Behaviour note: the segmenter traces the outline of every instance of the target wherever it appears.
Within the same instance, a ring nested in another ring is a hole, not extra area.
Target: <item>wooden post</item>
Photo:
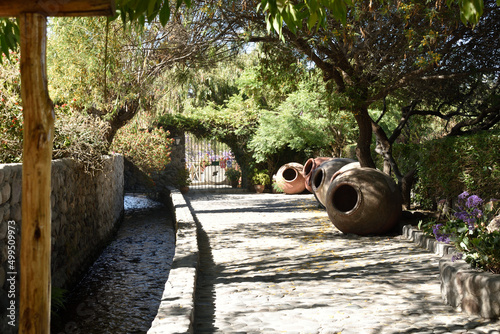
[[[22,225],[21,242],[20,313],[19,333],[50,333],[50,294],[51,270],[50,260],[51,254],[51,163],[54,126],[54,116],[53,105],[49,97],[47,86],[46,67],[46,16],[35,13],[25,13],[19,16],[19,22],[21,38],[21,83],[24,117],[22,187]]]
[[[28,334],[50,334],[51,268],[50,262],[51,254],[51,165],[55,115],[52,102],[49,97],[47,86],[46,67],[46,16],[85,16],[112,15],[114,11],[114,0],[1,0],[0,5],[0,17],[17,16],[20,28],[21,42],[21,84],[24,122],[22,188],[22,215],[20,261],[20,278],[19,333]]]

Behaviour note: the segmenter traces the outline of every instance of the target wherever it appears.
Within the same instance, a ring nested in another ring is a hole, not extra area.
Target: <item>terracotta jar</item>
[[[336,158],[330,157],[317,157],[315,158],[310,158],[305,162],[302,174],[303,174],[305,181],[305,187],[308,191],[313,192],[312,186],[311,184],[312,176],[314,172],[322,163],[335,159]]]
[[[402,198],[398,187],[390,176],[376,169],[370,168],[353,168],[348,170],[338,173],[332,181],[330,185],[325,199],[328,215],[333,224],[341,231],[345,233],[351,233],[361,235],[378,234],[382,234],[392,229],[398,221],[402,212]]]
[[[303,192],[305,189],[305,182],[304,177],[302,173],[303,169],[303,165],[299,163],[292,162],[281,166],[276,175],[276,182],[282,189],[286,194],[295,194]]]
[[[311,184],[313,192],[316,198],[321,205],[326,206],[325,203],[326,194],[331,181],[332,176],[341,168],[346,165],[350,163],[355,162],[355,160],[346,158],[335,158],[335,159],[327,161],[321,164],[314,172],[312,176]]]

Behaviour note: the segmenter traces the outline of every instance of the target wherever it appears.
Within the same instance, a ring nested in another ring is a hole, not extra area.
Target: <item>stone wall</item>
[[[104,170],[91,175],[84,172],[73,160],[67,159],[52,161],[52,192],[51,196],[52,214],[52,256],[51,261],[52,287],[69,288],[78,281],[109,241],[123,217],[124,160],[122,155],[106,157]],[[5,312],[10,301],[9,290],[12,286],[19,287],[19,250],[21,244],[20,235],[22,219],[21,214],[21,186],[22,164],[5,164],[0,166],[0,318],[0,332],[7,333],[4,329]],[[8,260],[8,244],[14,244],[16,251],[15,268],[17,273],[15,285],[10,283],[8,273],[13,271]]]

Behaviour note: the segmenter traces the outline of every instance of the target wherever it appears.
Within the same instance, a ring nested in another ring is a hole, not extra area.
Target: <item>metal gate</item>
[[[223,188],[230,187],[230,183],[226,177],[225,172],[228,168],[238,168],[236,161],[233,154],[228,146],[219,142],[200,139],[189,133],[185,133],[185,154],[186,166],[189,171],[191,182],[190,188],[201,188],[205,189],[216,188]]]

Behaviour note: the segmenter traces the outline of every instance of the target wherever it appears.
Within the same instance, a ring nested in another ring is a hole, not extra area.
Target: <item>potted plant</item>
[[[178,170],[177,175],[176,182],[179,189],[183,194],[187,193],[189,190],[189,186],[191,183],[190,175],[189,170],[185,167]]]
[[[225,172],[225,174],[228,179],[229,180],[232,187],[233,188],[237,188],[239,183],[239,180],[241,176],[241,172],[238,170],[234,168],[227,168]]]
[[[256,192],[261,193],[264,191],[266,184],[267,186],[270,182],[270,178],[267,170],[260,170],[255,169],[252,177],[252,181],[254,185]]]

